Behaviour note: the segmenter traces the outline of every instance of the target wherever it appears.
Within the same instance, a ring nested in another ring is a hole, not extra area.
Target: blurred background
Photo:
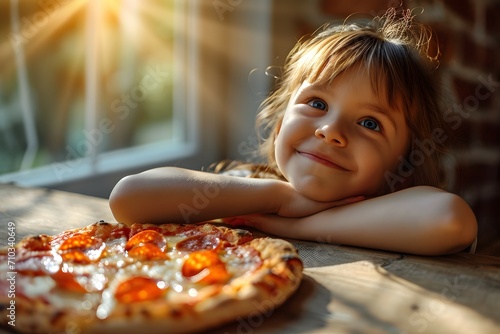
[[[310,0],[0,0],[0,174],[0,183],[47,187],[107,198],[114,184],[123,176],[158,166],[173,165],[196,169],[207,169],[212,163],[225,159],[252,160],[258,144],[254,124],[259,105],[271,89],[287,54],[300,37],[313,31],[326,22],[341,22],[349,15],[362,18],[382,15],[388,7],[414,8],[418,20],[429,25],[438,38],[442,54],[438,71],[447,92],[449,107],[443,115],[455,133],[448,143],[452,152],[446,160],[446,180],[449,190],[462,196],[472,207],[480,223],[478,252],[500,256],[500,9],[500,0],[371,0],[362,1]]]

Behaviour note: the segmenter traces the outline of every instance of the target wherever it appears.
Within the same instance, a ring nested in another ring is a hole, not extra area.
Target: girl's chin
[[[306,188],[301,189],[296,187],[295,189],[301,194],[311,200],[317,201],[320,202],[331,202],[344,199],[348,197],[349,197],[353,196],[348,194],[338,193],[338,192],[334,194],[330,193],[326,193],[312,189],[304,189]]]
[[[314,185],[297,182],[297,184],[290,182],[299,193],[311,200],[322,202],[332,202],[342,200],[348,198],[360,196],[364,196],[366,198],[371,198],[380,196],[385,194],[384,190],[382,186],[378,187],[373,187],[373,189],[357,189],[360,191],[354,191],[353,187],[332,187],[328,189],[330,191],[325,192],[326,187],[322,187],[319,185]]]

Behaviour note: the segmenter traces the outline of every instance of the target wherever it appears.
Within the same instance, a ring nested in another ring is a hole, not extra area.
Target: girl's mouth
[[[331,160],[331,158],[319,153],[312,153],[300,151],[297,151],[298,154],[328,167],[336,169],[343,171],[347,171],[349,170],[343,167]]]

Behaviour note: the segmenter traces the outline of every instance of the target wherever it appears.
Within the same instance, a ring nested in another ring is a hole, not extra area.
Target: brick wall
[[[409,0],[403,2],[403,6],[409,8],[423,8],[423,13],[416,18],[431,27],[438,37],[441,51],[439,74],[445,87],[449,101],[447,113],[447,121],[453,130],[454,138],[447,143],[451,150],[451,157],[446,160],[447,171],[446,176],[450,191],[458,193],[471,205],[479,221],[478,252],[500,256],[500,51],[500,0]],[[351,2],[334,0],[324,0],[308,1],[306,6],[298,1],[292,1],[298,6],[294,14],[290,16],[291,0],[283,2],[278,0],[276,4],[276,22],[280,22],[280,13],[286,10],[291,18],[294,23],[295,39],[304,34],[314,31],[318,26],[327,21],[341,20],[353,13],[383,14],[388,7],[400,5],[400,0],[372,0]],[[278,59],[284,57],[283,49],[275,50]],[[286,32],[290,35],[289,25]],[[280,23],[276,23],[278,32]],[[286,44],[282,38],[281,44]]]
[[[462,1],[444,0],[428,1],[407,1],[407,7],[420,6],[426,9],[419,19],[430,26],[438,36],[442,53],[440,71],[444,85],[449,92],[450,103],[448,112],[453,112],[457,121],[451,124],[455,132],[455,141],[448,143],[455,157],[448,167],[450,190],[459,194],[471,205],[479,222],[478,251],[500,256],[500,185],[500,27],[500,0],[466,0]]]

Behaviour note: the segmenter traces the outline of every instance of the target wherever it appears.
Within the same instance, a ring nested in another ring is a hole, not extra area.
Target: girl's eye
[[[361,125],[371,130],[379,132],[381,131],[381,129],[377,121],[376,121],[372,119],[365,119],[358,123]]]
[[[307,104],[312,107],[316,109],[325,110],[327,110],[328,107],[326,103],[323,101],[319,99],[314,99],[310,101]]]

